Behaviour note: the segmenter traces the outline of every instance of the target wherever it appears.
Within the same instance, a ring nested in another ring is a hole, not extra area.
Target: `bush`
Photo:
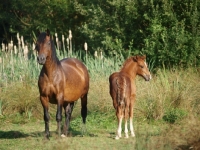
[[[186,115],[187,117],[187,112],[185,110],[177,108],[172,108],[168,110],[167,110],[164,115],[163,118],[163,120],[169,123],[175,123],[177,121],[183,119]]]

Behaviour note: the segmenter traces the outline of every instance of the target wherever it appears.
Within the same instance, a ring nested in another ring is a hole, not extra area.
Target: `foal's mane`
[[[131,62],[133,61],[135,60],[133,60],[135,56],[133,56],[129,57],[128,59],[126,59],[121,68],[121,70]]]
[[[138,55],[136,56],[132,56],[127,59],[126,59],[121,68],[121,70],[127,66],[131,63],[135,63],[133,62],[137,63],[139,59],[140,60],[141,60],[145,61],[146,57],[145,55],[143,56]]]

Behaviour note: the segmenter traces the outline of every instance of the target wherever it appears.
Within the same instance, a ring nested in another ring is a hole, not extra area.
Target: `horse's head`
[[[137,74],[141,76],[147,81],[149,81],[151,79],[151,75],[146,62],[146,56],[134,56],[133,59],[137,64]]]
[[[47,30],[46,32],[39,33],[36,44],[36,48],[35,48],[38,53],[37,59],[38,63],[42,65],[45,64],[46,60],[50,55],[51,57],[51,42],[50,33],[48,29]]]

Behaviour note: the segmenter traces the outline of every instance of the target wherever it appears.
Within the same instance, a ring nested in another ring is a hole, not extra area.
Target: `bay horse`
[[[37,59],[38,63],[43,66],[39,75],[38,84],[40,96],[40,100],[43,107],[44,114],[45,130],[45,136],[48,140],[50,135],[49,128],[49,120],[50,118],[48,110],[49,110],[49,102],[53,104],[57,104],[57,111],[56,115],[57,127],[58,135],[63,137],[67,136],[68,131],[70,123],[70,118],[73,110],[74,102],[81,98],[81,112],[82,120],[84,124],[86,123],[87,111],[87,98],[89,87],[89,76],[88,71],[86,67],[82,62],[75,58],[65,58],[60,61],[56,55],[56,51],[55,46],[50,34],[50,30],[49,32],[48,28],[46,32],[39,33],[36,44],[36,50],[38,54]],[[62,136],[61,133],[62,109],[64,107],[65,115],[65,121]]]
[[[146,56],[132,56],[125,61],[120,71],[118,72],[114,72],[114,73],[110,75],[109,79],[110,91],[110,95],[113,101],[113,105],[116,111],[116,114],[118,121],[117,135],[116,135],[115,139],[117,139],[121,138],[122,124],[122,120],[124,117],[125,123],[125,138],[128,138],[128,130],[127,126],[128,116],[130,120],[130,128],[131,136],[133,137],[135,136],[133,126],[133,109],[135,101],[136,94],[136,90],[135,79],[137,75],[141,76],[147,81],[151,80],[151,75],[145,61],[146,60]]]

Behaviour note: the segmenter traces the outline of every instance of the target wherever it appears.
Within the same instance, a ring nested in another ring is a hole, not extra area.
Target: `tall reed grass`
[[[200,97],[199,93],[200,89],[200,83],[198,80],[200,73],[197,69],[193,68],[186,69],[158,70],[154,76],[151,82],[145,84],[137,83],[138,91],[137,95],[139,100],[140,99],[137,103],[137,107],[138,111],[148,119],[158,120],[163,119],[168,122],[174,123],[180,119],[182,119],[191,113],[197,116],[200,112]]]
[[[200,86],[198,80],[200,72],[195,68],[187,69],[174,69],[170,70],[162,69],[158,69],[149,83],[144,83],[141,78],[138,78],[137,87],[137,102],[136,109],[137,115],[150,119],[156,120],[163,119],[168,122],[174,123],[176,121],[186,116],[191,112],[195,112],[195,114],[199,114],[199,101],[200,97],[198,93]],[[27,116],[29,111],[33,109],[29,103],[34,102],[37,97],[37,83],[37,79],[41,68],[38,64],[36,58],[36,54],[34,50],[34,44],[24,45],[23,35],[21,38],[17,34],[18,46],[14,46],[13,42],[9,43],[8,46],[2,43],[2,48],[0,52],[0,91],[2,96],[1,99],[1,112],[2,114],[6,112],[6,108],[9,104],[13,104],[13,106],[20,105],[20,107],[15,107],[20,112],[24,112]],[[57,56],[61,59],[67,57],[75,57],[83,61],[86,65],[89,71],[91,80],[90,84],[91,84],[90,92],[93,97],[92,99],[96,99],[97,103],[102,98],[102,94],[107,96],[103,100],[110,99],[108,92],[108,83],[107,81],[110,74],[115,71],[118,71],[125,59],[122,55],[117,55],[112,58],[107,58],[103,55],[102,51],[98,51],[99,55],[95,52],[94,56],[88,54],[89,49],[86,42],[84,45],[85,50],[73,51],[72,42],[71,44],[72,35],[69,33],[69,38],[65,39],[62,35],[62,45],[59,41],[58,36],[56,33],[55,35],[57,51]],[[8,99],[13,102],[8,104]],[[100,83],[105,83],[102,85],[98,84]],[[100,87],[101,91],[97,91]],[[62,48],[65,50],[60,50]]]
[[[136,102],[134,110],[134,122],[162,122],[163,128],[156,128],[148,127],[148,133],[140,133],[139,128],[143,128],[141,123],[136,124],[136,135],[140,138],[136,139],[144,142],[144,145],[135,145],[136,150],[147,146],[151,148],[155,148],[153,140],[157,139],[155,137],[149,141],[149,137],[153,135],[169,134],[169,136],[164,136],[162,140],[158,139],[157,143],[161,144],[165,144],[166,137],[173,143],[173,135],[174,131],[180,131],[182,135],[182,129],[177,129],[178,127],[172,125],[180,124],[184,124],[183,128],[187,131],[189,127],[194,127],[194,133],[188,137],[189,132],[184,132],[185,138],[189,141],[194,141],[195,138],[200,138],[196,127],[199,123],[200,105],[200,84],[199,80],[200,72],[197,68],[190,68],[182,69],[177,67],[172,69],[158,69],[152,74],[153,78],[150,82],[145,82],[142,78],[138,77],[136,79],[136,85],[137,89]],[[37,64],[36,55],[33,49],[34,46],[28,46],[30,47],[26,58],[22,44],[16,48],[18,49],[0,49],[0,117],[5,118],[11,122],[18,123],[23,123],[31,119],[42,119],[43,114],[41,105],[39,99],[39,94],[37,84],[37,80],[41,67]],[[115,113],[109,93],[109,86],[108,79],[110,74],[115,71],[118,71],[125,59],[122,55],[117,55],[112,58],[108,58],[102,54],[102,51],[98,51],[99,55],[95,52],[94,56],[88,53],[89,49],[85,50],[75,51],[66,44],[65,50],[61,50],[57,47],[57,54],[60,59],[67,57],[75,57],[83,61],[86,65],[89,71],[90,77],[90,87],[88,101],[88,114],[95,120],[90,120],[94,125],[98,121],[98,125],[106,129],[108,125],[114,127],[113,120],[116,120]],[[73,113],[72,119],[78,117],[79,119],[72,121],[72,125],[76,126],[80,121],[80,102],[78,101],[75,106]],[[50,105],[50,116],[55,117],[56,108],[55,105]],[[173,129],[171,130],[164,125],[171,124]],[[17,116],[23,116],[22,120]],[[151,61],[151,70],[153,64]],[[188,121],[190,124],[186,125]],[[178,137],[180,135],[176,132]]]

